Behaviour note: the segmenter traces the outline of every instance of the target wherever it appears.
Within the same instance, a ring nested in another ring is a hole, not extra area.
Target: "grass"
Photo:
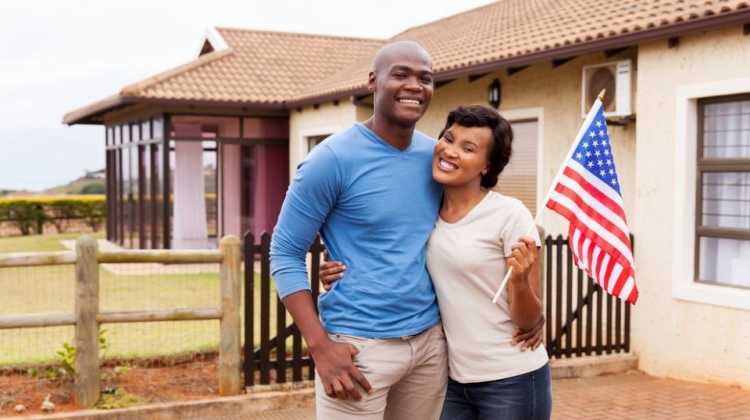
[[[60,243],[60,240],[74,240],[82,235],[79,233],[67,233],[63,234],[41,235],[6,237],[0,238],[0,253],[19,252],[35,252],[62,251],[67,249]],[[96,232],[93,236],[97,238],[104,238],[104,232]]]
[[[152,309],[216,307],[220,304],[218,271],[193,274],[177,274],[160,272],[160,265],[152,265],[154,271],[145,275],[117,275],[104,268],[100,268],[100,310],[137,310]],[[137,358],[172,355],[213,350],[218,349],[219,335],[219,321],[195,321],[107,324],[102,326],[110,346],[104,357]],[[48,312],[74,312],[74,266],[51,266],[45,267],[0,268],[0,293],[3,297],[0,307],[0,315]],[[44,364],[56,361],[55,351],[62,349],[63,342],[74,343],[73,326],[24,329],[0,330],[0,366],[15,366],[31,364]],[[10,252],[65,249],[58,243],[59,239],[75,239],[79,234],[66,234],[31,237],[7,238],[0,239],[0,252]],[[271,336],[275,335],[276,321],[276,299],[271,299]],[[256,308],[260,307],[258,274],[256,272]],[[256,316],[255,341],[259,341],[260,321]]]

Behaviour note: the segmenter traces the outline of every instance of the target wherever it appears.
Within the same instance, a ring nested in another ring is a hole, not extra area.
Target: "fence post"
[[[93,407],[99,398],[100,388],[99,353],[97,314],[99,310],[99,273],[97,259],[97,242],[93,237],[86,235],[79,238],[76,243],[76,277],[75,314],[76,318],[75,335],[76,356],[75,363],[75,395],[78,405],[88,408]]]
[[[221,286],[221,303],[222,317],[220,323],[219,374],[219,392],[222,396],[239,394],[241,390],[241,366],[240,359],[241,347],[240,314],[240,303],[241,293],[240,289],[241,275],[241,242],[239,238],[233,235],[227,235],[220,242],[220,249],[223,255],[220,272]],[[252,269],[252,262],[250,262],[250,269]]]

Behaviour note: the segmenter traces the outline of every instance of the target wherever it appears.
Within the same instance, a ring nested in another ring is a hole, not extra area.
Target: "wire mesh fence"
[[[0,316],[15,314],[29,314],[43,312],[59,312],[72,313],[74,309],[74,294],[75,270],[72,265],[60,266],[0,268]],[[73,342],[73,326],[56,327],[17,329],[0,329],[0,367],[7,366],[48,363],[56,359],[55,351],[61,350],[64,342]]]
[[[104,263],[99,266],[99,311],[138,311],[186,308],[215,308],[220,306],[219,264]],[[218,320],[199,320],[195,321],[177,321],[110,323],[100,325],[100,335],[104,341],[102,357],[106,359],[150,359],[164,357],[179,359],[197,354],[214,353],[218,350],[220,333]],[[0,268],[0,290],[2,294],[0,316],[39,313],[73,313],[75,305],[75,266],[59,266]],[[0,329],[0,367],[53,364],[60,362],[57,352],[63,350],[63,343],[74,344],[74,326]]]

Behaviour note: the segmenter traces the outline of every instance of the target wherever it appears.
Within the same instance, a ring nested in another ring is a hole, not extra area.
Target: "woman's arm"
[[[530,329],[537,325],[542,314],[542,305],[538,295],[540,295],[538,253],[535,241],[528,237],[523,237],[512,247],[513,251],[507,262],[508,267],[513,270],[507,285],[511,319],[520,329]]]

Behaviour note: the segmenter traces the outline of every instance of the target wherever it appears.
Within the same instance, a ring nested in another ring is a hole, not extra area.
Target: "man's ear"
[[[372,71],[368,73],[368,90],[369,92],[373,92],[375,91],[376,77],[375,73],[376,72]]]

